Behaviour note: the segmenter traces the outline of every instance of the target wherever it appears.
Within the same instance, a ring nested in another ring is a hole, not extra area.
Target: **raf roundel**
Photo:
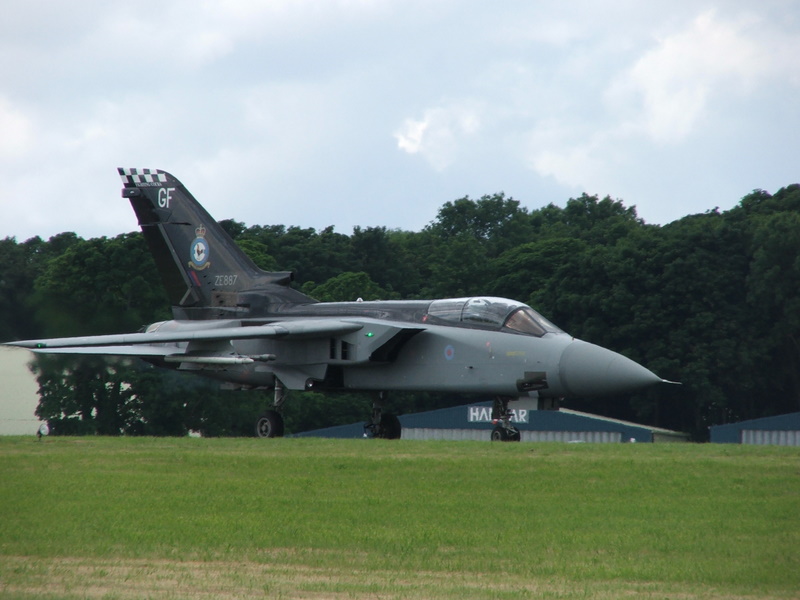
[[[444,350],[444,355],[446,359],[448,361],[453,359],[455,354],[455,350],[454,346],[450,345],[447,345]]]

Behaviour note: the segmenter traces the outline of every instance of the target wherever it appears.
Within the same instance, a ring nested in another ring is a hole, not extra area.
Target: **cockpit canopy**
[[[460,326],[491,329],[502,329],[518,333],[540,337],[547,333],[558,333],[562,331],[527,305],[508,299],[493,297],[474,297],[436,300],[431,303],[427,312],[427,316]]]

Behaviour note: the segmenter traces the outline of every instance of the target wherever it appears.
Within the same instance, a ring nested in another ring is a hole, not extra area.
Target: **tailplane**
[[[266,272],[257,267],[175,177],[164,171],[152,169],[118,168],[124,186],[122,196],[129,199],[166,288],[176,319],[209,319],[257,317],[280,311],[282,306],[316,302],[290,287],[292,272]]]

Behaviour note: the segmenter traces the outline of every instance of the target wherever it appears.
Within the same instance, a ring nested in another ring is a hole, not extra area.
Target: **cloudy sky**
[[[136,220],[121,193],[116,166],[160,168],[175,174],[214,216],[256,224],[286,224],[351,232],[354,225],[418,230],[431,221],[444,202],[503,191],[532,209],[587,193],[620,199],[649,223],[663,223],[718,207],[727,209],[756,187],[772,192],[800,180],[797,137],[800,130],[800,4],[794,0],[545,1],[277,0],[40,1],[4,0],[0,28],[0,237],[26,238],[73,231],[84,237],[111,236],[136,229]]]

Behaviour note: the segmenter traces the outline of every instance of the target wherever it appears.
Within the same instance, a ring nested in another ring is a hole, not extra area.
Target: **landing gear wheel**
[[[508,437],[505,429],[501,426],[495,426],[491,433],[491,441],[507,441]]]
[[[276,410],[268,410],[256,420],[255,433],[257,437],[266,438],[283,437],[284,433],[284,422],[282,416]]]
[[[519,442],[521,439],[521,435],[519,430],[512,426],[511,428],[507,428],[501,425],[497,425],[492,431],[491,436],[491,441],[512,442]]]

